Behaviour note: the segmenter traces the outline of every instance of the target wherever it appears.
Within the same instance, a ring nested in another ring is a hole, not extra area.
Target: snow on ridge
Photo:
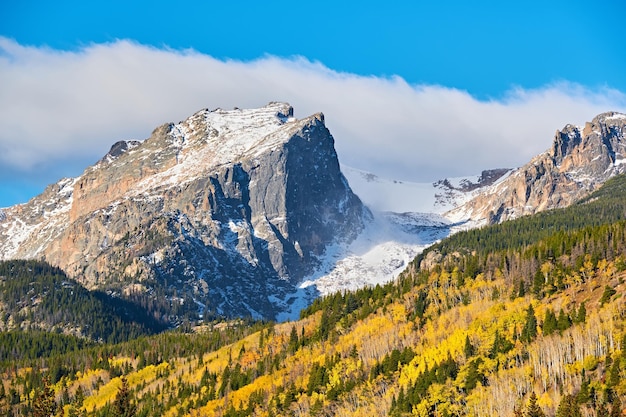
[[[436,199],[435,195],[437,191],[431,183],[423,183],[409,182],[385,179],[370,173],[341,164],[341,170],[354,193],[371,209],[375,211],[406,212],[441,212],[435,208]]]
[[[159,172],[140,181],[132,192],[143,193],[150,189],[165,186],[176,186],[189,181],[206,171],[248,157],[254,157],[263,153],[288,141],[295,132],[309,122],[310,118],[299,120],[291,117],[291,107],[284,103],[271,103],[270,105],[257,109],[241,109],[227,110],[217,109],[212,111],[202,110],[187,119],[172,126],[171,133],[172,143],[177,151],[175,164],[167,170]],[[203,141],[202,146],[192,148],[193,136],[199,136]]]
[[[347,179],[351,188],[368,207],[374,211],[404,213],[414,212],[419,213],[433,213],[441,215],[465,203],[477,193],[485,190],[488,187],[480,187],[472,191],[463,191],[463,185],[478,184],[480,176],[469,176],[448,178],[434,183],[423,183],[385,179],[375,174],[342,164],[341,168],[342,172]],[[503,177],[511,174],[507,173]]]
[[[605,117],[605,120],[619,120],[623,119],[626,120],[626,114],[620,113],[614,113]]]
[[[452,224],[444,218],[434,213],[413,213],[375,212],[374,218],[354,241],[348,244],[338,242],[329,246],[320,258],[320,267],[302,282],[295,293],[287,295],[284,304],[288,306],[285,312],[278,315],[277,321],[296,320],[301,309],[310,303],[315,294],[326,295],[340,291],[354,290],[367,286],[386,283],[396,278],[419,253],[432,244],[450,234]]]

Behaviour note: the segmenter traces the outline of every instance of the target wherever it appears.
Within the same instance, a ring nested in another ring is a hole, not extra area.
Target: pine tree
[[[35,397],[33,404],[33,417],[47,417],[54,416],[56,411],[57,407],[54,396],[54,392],[50,386],[47,378],[44,378],[42,391],[38,392]]]
[[[467,359],[475,354],[475,349],[473,345],[472,345],[468,335],[466,335],[465,343],[464,348],[464,354],[466,359]]]
[[[543,411],[539,405],[537,405],[537,397],[533,390],[530,396],[529,400],[524,417],[545,417],[545,415]]]
[[[505,337],[500,334],[499,330],[496,330],[494,337],[494,341],[491,348],[489,356],[490,358],[495,359],[499,353],[506,353],[512,349],[514,345]]]
[[[600,306],[602,306],[606,303],[610,301],[612,296],[616,294],[616,290],[611,287],[607,285],[605,288],[600,300]]]
[[[563,309],[561,309],[558,316],[557,321],[557,326],[559,331],[562,332],[570,327],[572,323],[570,318],[568,314],[565,313]]]
[[[296,330],[295,325],[291,327],[290,337],[288,347],[289,352],[294,353],[298,350],[299,344],[298,335]]]
[[[588,379],[586,379],[583,375],[583,379],[582,381],[580,390],[577,395],[576,399],[579,404],[581,404],[589,402],[591,398],[590,391],[590,383]]]
[[[136,406],[132,403],[131,398],[131,394],[126,377],[121,378],[122,385],[119,390],[113,404],[113,417],[134,417],[136,410]]]
[[[577,402],[575,397],[571,395],[566,395],[562,397],[562,398],[557,409],[556,417],[582,417],[582,413],[579,405]]]
[[[537,335],[537,321],[533,307],[529,305],[526,316],[526,321],[523,329],[521,335],[520,340],[528,343],[535,339]]]
[[[544,336],[548,336],[556,331],[558,326],[556,315],[552,309],[548,308],[546,311],[542,327],[542,329]]]

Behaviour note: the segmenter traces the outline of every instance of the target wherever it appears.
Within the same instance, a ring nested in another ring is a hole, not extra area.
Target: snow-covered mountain
[[[366,224],[362,233],[351,243],[330,245],[320,259],[320,267],[300,284],[298,291],[289,297],[293,304],[278,319],[296,319],[300,311],[315,296],[328,294],[338,291],[353,290],[369,285],[383,284],[396,278],[422,250],[464,226],[448,220],[443,214],[469,200],[508,174],[508,169],[486,171],[477,176],[441,180],[434,183],[419,183],[386,179],[371,173],[343,165],[341,169],[353,190],[370,209],[373,215],[373,221]]]
[[[351,246],[328,251],[327,269],[319,272],[303,285],[312,284],[323,294],[386,281],[397,276],[412,257],[425,247],[456,231],[480,226],[571,204],[587,195],[613,176],[626,171],[626,114],[607,112],[599,115],[583,127],[568,125],[556,133],[551,149],[531,160],[528,164],[516,169],[497,169],[483,171],[479,176],[445,179],[430,183],[419,183],[385,179],[371,173],[345,166],[341,168],[354,191],[371,210],[376,219]]]
[[[367,206],[376,211],[432,213],[442,214],[463,204],[479,194],[485,189],[504,177],[512,170],[502,169],[487,170],[475,176],[448,178],[431,183],[423,183],[383,178],[373,173],[342,165],[341,169],[355,192]]]
[[[183,121],[159,126],[146,141],[117,142],[108,154],[77,178],[62,180],[28,203],[3,210],[0,219],[0,258],[32,258],[43,259],[62,269],[89,288],[97,288],[147,302],[178,305],[176,310],[191,314],[199,308],[221,314],[272,318],[286,308],[283,299],[295,290],[295,285],[315,272],[328,246],[352,242],[371,220],[371,214],[352,191],[340,170],[332,136],[326,127],[321,113],[300,120],[294,119],[292,107],[283,103],[271,103],[261,109],[200,111]]]
[[[570,204],[626,168],[626,115],[605,112],[583,128],[569,125],[557,133],[552,148],[521,168],[488,170],[475,177],[445,179],[428,184],[386,179],[365,171],[339,165],[333,139],[321,113],[299,120],[294,118],[292,108],[286,103],[271,103],[259,109],[202,110],[183,121],[159,126],[146,141],[124,141],[114,144],[107,155],[77,178],[63,179],[27,203],[0,210],[0,259],[21,258],[43,259],[61,268],[88,288],[101,289],[146,305],[158,305],[166,320],[210,312],[284,320],[298,317],[299,310],[319,295],[387,282],[397,277],[421,250],[455,231]]]

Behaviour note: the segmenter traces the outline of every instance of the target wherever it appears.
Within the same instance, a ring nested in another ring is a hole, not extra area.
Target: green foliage
[[[307,387],[307,394],[310,396],[314,392],[320,392],[321,388],[325,387],[328,382],[328,374],[325,366],[321,365],[320,366],[317,362],[312,365],[311,370],[309,376],[309,381]]]
[[[600,301],[600,305],[604,305],[605,303],[609,302],[612,296],[616,294],[616,290],[609,286],[605,286],[604,291],[601,297]]]
[[[129,388],[126,378],[122,377],[121,380],[122,384],[116,396],[115,400],[113,404],[113,417],[131,417],[135,416],[136,410],[136,406],[133,402],[132,395]]]
[[[475,348],[472,344],[470,340],[468,335],[466,335],[464,346],[464,355],[466,359],[468,359],[475,354]]]
[[[582,417],[582,413],[579,405],[576,399],[573,395],[566,395],[562,397],[556,412],[556,417]]]
[[[0,301],[5,309],[5,316],[10,316],[18,323],[26,321],[44,324],[48,328],[55,328],[62,332],[64,327],[79,327],[85,335],[93,340],[114,343],[135,338],[141,335],[153,334],[163,330],[167,327],[148,315],[144,310],[128,301],[96,291],[89,291],[75,281],[67,277],[63,271],[44,262],[38,261],[11,260],[0,262]]]
[[[402,366],[410,363],[416,354],[410,347],[405,347],[402,351],[394,349],[384,357],[382,361],[378,362],[371,368],[370,375],[371,380],[375,379],[377,376],[382,374],[386,377],[390,377]]]
[[[546,311],[544,319],[542,326],[542,331],[544,336],[548,336],[552,334],[557,331],[558,327],[557,317],[552,309],[548,308]]]
[[[490,358],[495,359],[498,354],[504,354],[510,351],[514,347],[513,343],[506,338],[507,337],[502,336],[498,329],[495,331],[494,339],[489,355]]]
[[[25,360],[32,360],[38,358],[61,355],[71,352],[77,352],[81,350],[95,345],[93,342],[77,337],[41,331],[12,331],[8,332],[0,332],[0,364],[4,364],[4,366]]]
[[[536,338],[537,334],[537,321],[533,307],[529,305],[526,316],[525,324],[523,328],[520,336],[520,340],[524,342],[529,343]]]
[[[394,415],[411,412],[412,408],[426,398],[429,388],[434,384],[444,384],[448,380],[454,380],[457,376],[459,369],[458,364],[448,355],[447,359],[437,364],[431,368],[427,368],[424,372],[419,375],[413,384],[406,388],[406,394],[402,388],[391,407],[390,414]]]
[[[463,388],[467,393],[472,390],[477,386],[479,382],[483,385],[485,385],[487,380],[484,374],[478,370],[483,361],[480,357],[470,362],[468,366],[468,371],[464,381]]]
[[[288,349],[290,353],[295,353],[299,347],[300,345],[297,332],[295,326],[292,326],[290,334]]]
[[[558,316],[557,321],[557,327],[560,333],[572,326],[572,321],[569,315],[562,309],[561,309]]]

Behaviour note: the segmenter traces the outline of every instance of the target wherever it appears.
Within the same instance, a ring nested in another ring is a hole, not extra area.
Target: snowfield
[[[347,291],[389,282],[395,279],[422,250],[450,234],[455,225],[440,214],[453,207],[442,203],[438,196],[441,190],[432,184],[387,180],[366,172],[343,166],[342,170],[352,189],[370,209],[374,217],[356,239],[350,243],[338,242],[328,247],[324,255],[320,259],[320,265],[317,270],[303,281],[296,292],[287,296],[283,301],[288,310],[276,316],[278,321],[297,320],[301,310],[310,304],[315,297],[327,295],[339,291]],[[460,200],[468,197],[459,195]]]

